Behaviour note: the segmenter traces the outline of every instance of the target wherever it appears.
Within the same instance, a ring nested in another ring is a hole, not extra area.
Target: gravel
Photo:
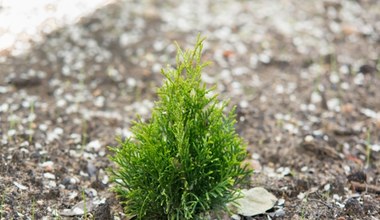
[[[356,192],[347,176],[359,170],[367,175],[366,183],[375,190],[379,181],[379,167],[380,95],[377,91],[380,85],[379,72],[380,31],[379,6],[375,0],[351,1],[332,0],[299,2],[295,0],[281,1],[168,1],[164,3],[157,1],[99,1],[90,4],[86,1],[79,3],[89,6],[74,12],[75,16],[67,20],[61,19],[67,11],[59,7],[64,1],[41,2],[33,7],[43,7],[24,14],[38,23],[26,38],[13,37],[13,46],[3,46],[11,34],[18,36],[19,32],[4,28],[4,24],[0,22],[0,33],[8,33],[0,37],[0,102],[0,213],[6,219],[49,219],[59,216],[82,216],[84,201],[91,203],[91,215],[117,219],[127,219],[114,194],[108,190],[111,186],[107,170],[113,167],[107,157],[110,153],[107,146],[115,146],[117,135],[122,139],[131,137],[130,127],[137,114],[147,121],[156,100],[156,88],[162,84],[161,68],[175,66],[175,41],[183,47],[192,46],[198,33],[206,36],[204,58],[214,62],[205,71],[202,78],[208,85],[215,84],[220,97],[230,99],[232,104],[237,106],[237,131],[246,140],[252,166],[259,170],[252,177],[252,185],[266,187],[283,201],[271,215],[286,219],[380,218],[380,202],[375,192]],[[39,14],[54,9],[56,24],[53,28],[43,22]],[[7,2],[0,9],[0,17],[13,15],[24,16]],[[360,207],[361,216],[352,211],[353,207]],[[43,10],[44,3],[50,6]]]

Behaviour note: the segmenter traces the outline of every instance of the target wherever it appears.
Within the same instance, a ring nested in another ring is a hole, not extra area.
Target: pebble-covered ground
[[[321,0],[299,1],[295,0],[217,1],[135,1],[129,0],[112,3],[81,19],[78,23],[65,26],[45,36],[41,42],[33,43],[27,53],[12,53],[12,49],[2,51],[0,55],[0,219],[127,219],[110,188],[109,177],[106,170],[112,166],[108,158],[109,152],[107,147],[116,145],[115,136],[130,137],[130,126],[137,114],[148,119],[156,97],[155,92],[162,82],[161,68],[175,63],[176,42],[187,49],[194,44],[198,34],[206,36],[204,58],[213,62],[202,76],[205,83],[216,84],[221,98],[229,98],[232,105],[237,105],[237,131],[247,141],[249,154],[247,160],[255,170],[251,186],[262,186],[274,194],[279,202],[267,213],[252,217],[234,216],[243,219],[380,219],[380,4],[375,0]]]

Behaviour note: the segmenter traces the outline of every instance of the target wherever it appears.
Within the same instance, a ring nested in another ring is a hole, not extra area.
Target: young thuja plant
[[[226,101],[219,101],[217,95],[210,95],[214,88],[207,89],[205,84],[201,82],[201,73],[203,68],[209,64],[201,61],[201,54],[204,40],[198,37],[194,50],[183,51],[178,47],[176,69],[167,68],[161,72],[166,77],[163,86],[157,90],[159,99],[155,104],[150,121],[145,122],[138,120],[132,127],[133,137],[125,140],[119,139],[119,146],[109,148],[115,153],[110,159],[116,163],[116,169],[110,170],[115,187],[114,189],[123,204],[125,211],[128,215],[136,215],[138,219],[199,219],[204,217],[211,211],[227,209],[226,203],[234,201],[241,195],[236,188],[250,174],[250,170],[241,164],[246,156],[246,150],[243,141],[237,134],[234,127],[236,123],[234,109],[227,114],[223,113],[227,105]]]

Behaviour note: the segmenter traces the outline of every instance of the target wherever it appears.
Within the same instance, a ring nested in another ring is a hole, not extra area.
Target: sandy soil
[[[110,184],[106,169],[112,166],[109,160],[107,147],[116,145],[115,136],[128,137],[130,125],[138,113],[147,120],[156,97],[155,90],[162,83],[161,68],[175,63],[175,40],[184,47],[189,47],[195,42],[198,32],[207,37],[204,58],[213,62],[204,74],[203,80],[210,85],[216,84],[221,98],[229,98],[237,108],[237,131],[248,142],[249,162],[255,170],[251,186],[262,186],[274,194],[279,200],[275,207],[261,215],[240,219],[380,219],[380,210],[380,65],[380,5],[374,0],[340,1],[298,1],[294,0],[230,1],[167,1],[148,1],[120,1],[110,4],[83,18],[76,24],[65,26],[45,36],[42,42],[33,42],[29,52],[22,54],[7,52],[0,55],[0,219],[127,219],[110,188]],[[84,205],[88,211],[83,214]]]

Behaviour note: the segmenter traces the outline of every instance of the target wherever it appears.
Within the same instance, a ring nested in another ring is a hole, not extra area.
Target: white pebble
[[[52,161],[47,161],[45,162],[40,164],[39,166],[44,168],[49,167],[53,167],[54,166],[54,162]]]
[[[252,159],[259,160],[260,159],[260,155],[256,153],[253,153],[251,157]]]
[[[130,131],[126,128],[116,128],[116,133],[118,136],[122,136],[124,138],[130,138],[132,136],[132,132]]]
[[[103,184],[107,184],[109,181],[109,177],[106,175],[104,175],[102,181]]]
[[[324,187],[324,191],[330,191],[331,187],[331,185],[330,184],[326,184]]]
[[[27,141],[25,141],[21,143],[20,146],[21,147],[28,147],[29,146],[29,142]]]
[[[378,144],[373,144],[375,145],[371,145],[371,147],[372,151],[379,152],[380,150],[380,145]]]
[[[26,190],[29,188],[17,182],[13,182],[14,185],[18,188],[22,190]]]
[[[88,173],[86,173],[81,170],[79,174],[84,177],[88,177],[89,176]]]
[[[53,188],[57,187],[57,185],[55,181],[51,180],[51,182],[50,180],[48,184],[49,188]]]
[[[105,102],[105,97],[101,96],[100,96],[96,97],[96,98],[94,102],[94,104],[96,107],[100,107],[99,108],[104,106]]]
[[[349,69],[347,65],[343,65],[339,68],[339,72],[344,74],[348,74],[349,73]]]
[[[285,90],[283,85],[276,85],[275,90],[277,94],[283,94]]]
[[[47,142],[49,143],[54,140],[58,139],[61,134],[63,134],[63,129],[58,127],[56,128],[51,132],[50,131],[47,135]]]
[[[236,220],[241,220],[241,217],[239,215],[235,214],[234,213],[231,217],[231,219]]]
[[[154,73],[160,73],[162,68],[162,65],[158,63],[155,63],[154,65],[153,63],[152,70]]]
[[[283,206],[285,203],[285,199],[281,198],[277,201],[277,205],[279,206]]]
[[[260,54],[259,57],[259,61],[265,64],[266,64],[270,63],[271,59],[271,57],[269,55],[265,54]]]
[[[36,150],[37,149],[41,149],[42,147],[43,146],[39,143],[35,143]]]
[[[343,90],[349,90],[350,87],[348,83],[346,82],[342,82],[340,86]]]
[[[290,168],[288,167],[279,167],[276,171],[277,173],[281,173],[282,176],[285,176],[290,174],[291,172]]]
[[[282,138],[282,136],[281,135],[277,135],[275,138],[276,143],[277,142],[281,142]]]
[[[238,67],[234,69],[233,72],[234,75],[238,76],[246,74],[247,74],[251,71],[246,67]]]
[[[153,47],[155,50],[156,51],[160,51],[164,49],[165,45],[163,41],[155,41],[153,45]]]
[[[45,173],[43,174],[44,178],[55,180],[55,178],[56,178],[54,174],[50,173]]]
[[[364,75],[362,74],[357,74],[353,80],[353,82],[357,85],[362,85],[364,81]]]
[[[344,165],[343,168],[345,172],[346,175],[349,175],[351,173],[351,169],[348,165]]]
[[[322,98],[319,92],[314,91],[313,93],[312,91],[311,98],[311,102],[313,103],[317,103],[321,102]]]
[[[128,86],[130,87],[134,87],[138,84],[137,83],[136,79],[132,78],[128,78],[127,81]]]
[[[70,178],[70,184],[74,185],[78,183],[79,183],[79,179],[75,178]]]
[[[8,92],[8,88],[3,86],[0,86],[0,94],[3,94]]]
[[[30,113],[28,116],[27,120],[29,121],[27,122],[31,122],[35,120],[37,116],[36,115],[35,113]]]
[[[327,101],[327,105],[329,110],[333,110],[339,112],[340,110],[340,100],[337,98],[333,98]]]
[[[74,143],[79,144],[80,143],[82,138],[81,139],[81,135],[76,133],[72,133],[70,136],[71,139],[73,139]]]
[[[8,117],[8,121],[11,122],[16,122],[20,120],[20,118],[16,115],[11,115]],[[13,110],[12,108],[11,110]]]
[[[66,100],[62,99],[59,99],[56,104],[58,108],[59,107],[63,107],[66,106],[67,103]]]
[[[303,200],[305,197],[305,193],[302,193],[302,192],[298,194],[297,197],[298,199]]]
[[[380,112],[376,113],[374,110],[366,108],[364,108],[360,110],[361,113],[368,117],[376,119],[380,119]]]
[[[306,138],[305,136],[304,140],[309,143],[313,141],[314,139],[314,137],[310,135],[306,135]]]
[[[307,172],[309,168],[306,166],[304,166],[301,168],[301,172]]]
[[[69,155],[72,157],[78,158],[82,156],[83,152],[82,154],[82,151],[69,150]]]
[[[90,197],[96,197],[97,195],[97,191],[95,189],[91,188],[87,189],[85,189],[86,194]]]
[[[7,112],[9,108],[9,104],[7,103],[2,103],[4,104],[0,105],[0,112]]]
[[[337,194],[333,194],[333,199],[336,201],[341,201],[342,199],[342,197]]]
[[[286,131],[287,131],[291,134],[298,134],[299,130],[294,124],[290,123],[285,123],[284,126],[283,126]]]
[[[331,83],[335,84],[339,82],[340,80],[339,76],[337,76],[339,75],[335,73],[331,73],[329,78]]]
[[[107,153],[103,150],[99,151],[98,154],[99,156],[104,157],[106,154]]]
[[[90,142],[89,142],[86,147],[86,150],[91,151],[93,151],[91,150],[98,152],[102,145],[100,141],[98,140],[94,140]]]
[[[242,87],[240,83],[241,82],[234,81],[234,83],[233,81],[231,85],[234,90],[241,90],[241,86]]]
[[[249,105],[248,101],[244,100],[242,100],[239,104],[241,108],[247,108]]]
[[[314,104],[311,104],[307,105],[308,112],[309,110],[311,112],[316,110],[316,106]]]
[[[215,78],[212,77],[207,74],[202,74],[202,81],[206,83],[211,84],[215,83]]]
[[[261,96],[260,97],[260,102],[264,103],[267,102],[267,97],[263,95]]]
[[[12,129],[10,129],[9,131],[8,129],[7,135],[11,137],[15,135],[16,134],[16,130]]]

